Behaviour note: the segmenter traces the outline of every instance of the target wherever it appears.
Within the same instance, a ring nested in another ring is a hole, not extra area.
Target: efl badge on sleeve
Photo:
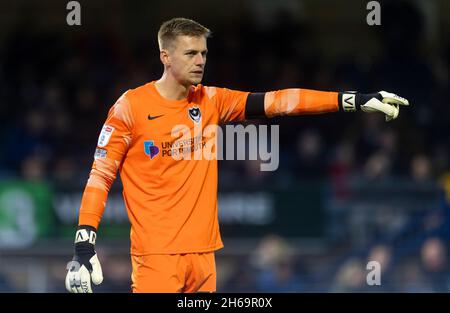
[[[108,143],[114,130],[114,127],[108,125],[104,125],[101,132],[99,137],[97,146],[100,147],[105,147]]]

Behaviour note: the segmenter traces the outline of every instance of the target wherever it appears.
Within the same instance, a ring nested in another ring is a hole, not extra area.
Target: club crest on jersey
[[[196,106],[193,107],[188,109],[188,114],[191,119],[196,123],[199,123],[201,119],[201,113],[200,109]]]
[[[159,148],[155,145],[154,146],[154,141],[150,141],[150,140],[148,141],[144,141],[144,150],[146,155],[150,156],[151,160],[152,159],[160,152]]]

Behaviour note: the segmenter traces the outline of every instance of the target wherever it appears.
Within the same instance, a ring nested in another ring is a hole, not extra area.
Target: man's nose
[[[205,61],[205,59],[202,54],[200,54],[200,53],[196,55],[195,62],[196,65],[204,65]]]

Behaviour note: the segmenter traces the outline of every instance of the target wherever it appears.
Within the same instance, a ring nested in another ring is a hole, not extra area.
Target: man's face
[[[207,47],[206,40],[204,36],[193,37],[189,36],[178,36],[171,44],[168,50],[169,64],[167,67],[173,76],[183,85],[195,85],[200,83],[202,79],[206,62]]]

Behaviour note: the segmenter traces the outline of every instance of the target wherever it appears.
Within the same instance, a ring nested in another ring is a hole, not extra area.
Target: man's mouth
[[[191,73],[198,74],[203,74],[203,71],[201,70],[197,70],[195,71],[191,71]]]

